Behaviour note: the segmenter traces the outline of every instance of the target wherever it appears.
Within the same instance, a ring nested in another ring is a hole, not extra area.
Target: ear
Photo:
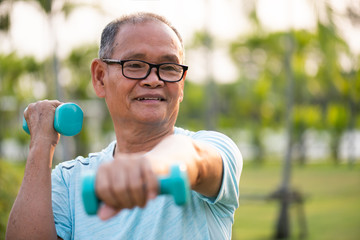
[[[93,87],[97,96],[101,98],[104,98],[105,96],[105,86],[104,79],[106,75],[106,67],[104,63],[99,59],[94,59],[91,64],[91,69],[92,81]]]

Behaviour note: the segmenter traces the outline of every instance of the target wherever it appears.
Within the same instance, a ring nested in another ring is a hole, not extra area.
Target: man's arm
[[[221,186],[223,166],[222,160],[220,154],[212,147],[206,144],[195,141],[188,137],[177,135],[171,135],[162,141],[149,152],[145,154],[123,154],[118,156],[112,161],[101,166],[97,174],[96,185],[96,191],[98,196],[105,204],[99,210],[98,214],[101,219],[105,220],[117,214],[121,209],[128,208],[132,208],[136,206],[144,207],[147,201],[155,197],[157,193],[157,180],[156,176],[167,174],[171,165],[175,163],[185,164],[186,166],[190,185],[192,189],[208,197],[216,197]]]
[[[156,172],[162,172],[167,171],[172,163],[182,163],[186,165],[190,185],[192,190],[196,191],[208,197],[216,197],[221,185],[223,166],[222,160],[220,154],[211,146],[201,142],[196,141],[188,137],[180,135],[171,135],[158,144],[149,154],[151,157],[151,163]]]
[[[29,150],[23,181],[20,190],[12,208],[8,222],[6,235],[6,239],[57,239],[57,237],[52,209],[51,194],[51,168],[53,155],[57,144],[59,140],[59,135],[53,128],[54,110],[60,103],[57,101],[45,101],[30,105],[25,115],[31,134],[31,140]]]

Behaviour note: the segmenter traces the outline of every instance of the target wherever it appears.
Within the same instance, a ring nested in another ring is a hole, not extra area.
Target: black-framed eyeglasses
[[[150,73],[152,68],[157,68],[157,75],[160,80],[167,82],[177,82],[181,80],[188,69],[188,66],[178,64],[174,63],[167,63],[155,64],[149,63],[145,61],[139,60],[126,60],[104,59],[100,59],[104,62],[108,64],[118,64],[122,66],[122,74],[127,78],[137,80],[142,80],[148,77]]]

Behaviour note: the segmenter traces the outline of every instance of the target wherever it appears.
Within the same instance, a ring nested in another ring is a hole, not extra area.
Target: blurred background
[[[55,153],[54,164],[103,149],[114,139],[112,123],[103,100],[96,97],[91,84],[90,63],[97,55],[101,31],[108,22],[124,14],[136,11],[150,11],[166,16],[183,35],[186,51],[186,61],[189,71],[185,86],[185,95],[176,125],[193,130],[212,129],[225,133],[235,141],[243,155],[244,167],[240,184],[240,206],[235,215],[232,239],[258,240],[263,239],[360,239],[360,75],[359,71],[360,51],[360,0],[354,0],[100,0],[0,0],[0,239],[4,239],[8,216],[22,180],[30,137],[21,129],[23,112],[29,103],[44,99],[58,99],[65,102],[75,102],[81,106],[85,115],[84,125],[80,134],[74,137],[61,137],[60,144]]]

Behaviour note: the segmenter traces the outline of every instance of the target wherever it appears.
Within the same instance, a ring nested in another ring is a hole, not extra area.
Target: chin
[[[135,117],[138,121],[146,124],[155,125],[166,123],[175,122],[174,119],[176,119],[177,113],[178,112],[173,112],[173,114],[169,114],[167,111],[163,111],[159,109],[148,109],[143,111]]]
[[[139,115],[137,119],[142,122],[147,123],[151,123],[151,124],[163,122],[166,118],[164,115],[165,114],[156,114],[154,111],[153,113],[147,114],[145,114],[140,116]]]

